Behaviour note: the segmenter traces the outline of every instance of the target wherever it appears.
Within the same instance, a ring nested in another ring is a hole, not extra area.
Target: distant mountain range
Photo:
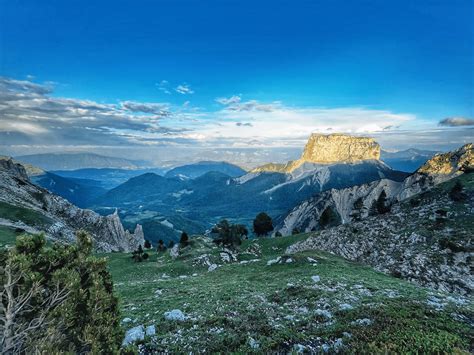
[[[417,149],[411,148],[406,150],[394,152],[390,152],[381,150],[381,159],[391,167],[396,170],[408,172],[414,172],[428,160],[432,158],[436,154],[440,152],[438,151],[421,150]]]
[[[91,180],[99,182],[101,187],[107,190],[109,190],[125,182],[131,178],[147,173],[154,173],[160,175],[164,174],[166,170],[161,168],[137,169],[128,169],[106,168],[84,168],[86,169],[68,170],[53,170],[51,172],[62,177],[67,178],[86,180]]]
[[[92,153],[72,153],[51,153],[28,155],[18,156],[14,158],[21,162],[28,163],[48,171],[55,170],[71,170],[87,168],[111,168],[134,169],[138,169],[150,165],[148,162],[125,159],[124,158],[110,157]]]
[[[290,168],[276,171],[260,168],[239,177],[233,177],[220,171],[209,170],[218,168],[227,172],[230,167],[233,175],[240,175],[242,171],[233,166],[223,163],[213,163],[194,164],[175,169],[163,176],[151,173],[137,176],[111,190],[96,200],[93,208],[104,213],[110,213],[111,209],[119,208],[125,221],[130,220],[145,225],[154,221],[171,228],[175,230],[174,235],[179,231],[191,227],[195,230],[200,227],[206,229],[223,217],[250,225],[257,212],[265,211],[276,220],[283,216],[293,207],[302,201],[325,190],[342,188],[387,178],[396,181],[401,181],[409,174],[394,170],[379,160],[366,158],[379,157],[380,147],[371,140],[352,137],[348,139],[334,135],[328,140],[315,137],[306,148],[301,158],[292,164]],[[320,156],[311,148],[316,144],[339,144],[338,149],[333,149],[330,155]],[[150,239],[158,238],[162,239],[172,237],[168,235],[153,235]],[[330,159],[332,162],[319,162],[320,159]],[[364,152],[366,146],[370,148],[370,153]]]
[[[219,172],[227,175],[231,177],[238,177],[244,175],[246,171],[238,166],[226,162],[206,161],[202,161],[197,163],[180,166],[172,169],[168,171],[165,175],[165,177],[182,177],[189,178],[193,179],[203,175],[209,172]]]

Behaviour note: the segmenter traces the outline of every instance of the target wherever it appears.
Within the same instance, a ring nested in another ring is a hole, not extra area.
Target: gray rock
[[[122,343],[123,346],[126,346],[135,342],[139,340],[143,340],[145,336],[145,330],[142,324],[126,331],[125,337]]]
[[[186,316],[185,315],[182,311],[178,309],[174,309],[174,310],[167,312],[164,313],[164,316],[166,320],[173,321],[184,321],[186,320]]]

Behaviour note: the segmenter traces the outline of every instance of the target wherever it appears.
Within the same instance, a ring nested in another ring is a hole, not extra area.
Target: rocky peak
[[[312,134],[309,139],[306,145],[300,161],[316,163],[355,162],[365,160],[378,160],[380,157],[380,146],[373,138],[363,137],[358,137],[341,134],[332,134],[328,135],[318,134]]]
[[[474,170],[474,144],[469,143],[454,151],[436,155],[425,163],[422,167],[419,168],[417,172],[422,174],[437,175],[442,175],[446,176]]]
[[[15,162],[10,158],[8,157],[0,157],[0,171],[4,171],[11,175],[21,179],[27,181],[29,180],[28,175],[25,168],[22,165]]]
[[[331,134],[327,135],[314,133],[310,137],[305,147],[302,155],[300,159],[283,164],[267,164],[256,168],[251,172],[273,172],[290,173],[301,166],[306,163],[315,164],[323,164],[352,163],[367,160],[379,160],[381,150],[379,145],[373,138],[352,136],[344,134]]]

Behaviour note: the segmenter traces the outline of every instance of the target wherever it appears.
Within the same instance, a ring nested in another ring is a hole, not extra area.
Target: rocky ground
[[[24,167],[9,159],[0,159],[0,226],[11,227],[33,233],[44,231],[48,239],[68,243],[75,243],[75,231],[82,228],[90,233],[94,241],[95,248],[100,251],[131,251],[144,244],[144,236],[141,226],[137,225],[133,234],[123,228],[118,213],[107,216],[102,216],[90,210],[80,209],[61,197],[53,194],[31,182]]]
[[[427,286],[441,290],[469,294],[474,290],[474,279],[472,271],[474,216],[474,174],[466,174],[439,185],[433,189],[403,202],[394,205],[390,213],[374,216],[358,222],[354,222],[314,233],[306,241],[293,245],[286,252],[291,253],[312,249],[325,250],[348,259],[371,265],[377,270]],[[449,192],[457,181],[464,185],[465,198],[461,201],[454,201],[449,196]]]
[[[205,238],[192,239],[191,245],[172,253],[151,251],[148,261],[134,264],[130,254],[118,253],[107,254],[117,293],[120,297],[123,314],[124,347],[144,353],[188,353],[221,352],[258,353],[274,351],[301,353],[366,353],[389,352],[402,353],[469,352],[472,347],[473,300],[469,297],[427,289],[324,252],[309,250],[289,255],[284,252],[293,243],[306,241],[308,234],[243,242],[236,252],[219,248]]]

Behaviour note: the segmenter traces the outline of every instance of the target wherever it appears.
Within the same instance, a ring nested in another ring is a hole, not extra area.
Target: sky
[[[472,0],[433,1],[393,0],[259,1],[235,0],[65,1],[0,0],[0,154],[16,155],[55,151],[85,151],[147,159],[156,162],[216,153],[225,150],[241,155],[272,151],[289,152],[302,147],[311,133],[345,133],[375,137],[385,150],[398,150],[412,147],[445,151],[474,140],[474,11]],[[270,159],[268,154],[261,154],[261,159]]]

